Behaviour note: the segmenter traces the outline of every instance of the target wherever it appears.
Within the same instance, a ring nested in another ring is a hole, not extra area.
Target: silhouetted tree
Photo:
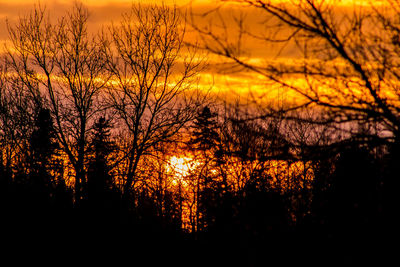
[[[43,103],[43,107],[48,109],[53,119],[56,136],[61,148],[68,158],[75,172],[75,186],[76,204],[80,202],[82,195],[82,187],[86,182],[86,177],[88,138],[88,133],[94,122],[95,114],[102,110],[99,106],[99,93],[108,81],[107,72],[105,68],[105,60],[101,51],[101,44],[99,40],[90,36],[87,30],[88,10],[81,4],[76,4],[71,12],[56,22],[51,22],[44,8],[37,6],[29,15],[21,17],[15,25],[7,24],[11,43],[7,48],[7,62],[10,71],[15,73],[16,85],[26,90],[34,101],[38,103]]]
[[[139,168],[141,161],[146,154],[151,152],[154,146],[173,141],[184,125],[193,118],[196,94],[194,88],[195,78],[199,68],[200,60],[184,46],[183,39],[185,31],[182,25],[181,15],[177,7],[170,8],[165,5],[133,5],[131,10],[123,15],[122,21],[109,29],[109,38],[105,53],[109,56],[108,65],[108,70],[112,73],[114,82],[110,84],[109,97],[110,101],[125,129],[129,143],[126,150],[127,165],[126,170],[126,179],[124,183],[124,190],[125,196],[134,196],[135,186],[139,178]]]
[[[54,131],[52,118],[48,109],[41,109],[38,114],[35,123],[35,128],[31,134],[30,143],[30,169],[31,175],[36,177],[32,179],[40,179],[37,182],[46,186],[51,186],[51,183],[56,181],[51,181],[51,175],[56,176],[59,171],[56,166],[52,165],[52,160],[54,156],[58,155],[57,150],[59,147],[56,141],[55,131]],[[53,173],[49,172],[53,171]]]
[[[112,154],[117,148],[116,144],[111,139],[110,134],[111,127],[110,122],[103,117],[101,117],[95,122],[94,126],[90,148],[93,157],[89,160],[87,180],[87,195],[91,208],[97,209],[112,208],[119,208],[117,207],[112,207],[113,203],[112,204],[113,198],[118,198],[116,186],[112,176],[110,164]]]
[[[151,194],[157,211],[157,215],[160,220],[162,228],[166,231],[173,231],[180,230],[182,226],[182,199],[183,197],[180,191],[180,184],[182,181],[178,179],[176,180],[171,176],[174,175],[174,166],[169,166],[167,158],[170,156],[168,151],[172,151],[176,149],[176,145],[169,146],[163,145],[152,155],[156,155],[156,157],[152,157],[148,164],[151,170],[150,177],[146,179],[146,185],[152,193]]]
[[[190,128],[190,138],[187,144],[189,149],[194,153],[196,160],[200,165],[196,167],[197,171],[193,174],[192,183],[194,196],[195,210],[195,216],[192,217],[192,232],[195,234],[203,231],[211,219],[212,218],[206,218],[208,211],[215,204],[217,200],[211,191],[221,189],[221,186],[215,188],[215,175],[210,171],[216,168],[217,161],[222,159],[219,131],[219,126],[217,120],[217,114],[211,111],[209,107],[205,106],[199,110]],[[217,195],[221,194],[221,190],[217,192],[213,192]],[[227,185],[225,181],[225,186]]]
[[[193,14],[193,26],[200,33],[203,43],[199,46],[226,59],[231,71],[250,71],[272,84],[271,91],[276,87],[283,92],[291,92],[285,103],[277,105],[263,106],[261,112],[252,114],[253,119],[266,119],[281,116],[288,122],[293,121],[299,125],[303,124],[311,129],[305,132],[312,133],[312,142],[297,143],[294,137],[287,139],[294,143],[294,155],[303,162],[312,161],[312,170],[315,176],[311,197],[312,204],[311,215],[325,214],[317,220],[322,228],[327,231],[326,224],[340,232],[352,231],[357,224],[361,229],[370,224],[370,233],[380,228],[364,221],[376,219],[376,209],[385,211],[385,207],[377,208],[380,202],[377,196],[384,196],[389,218],[398,204],[394,190],[397,184],[395,176],[398,157],[395,152],[398,142],[400,119],[398,79],[399,81],[399,24],[397,20],[400,9],[398,1],[356,1],[351,5],[341,6],[340,1],[318,1],[308,0],[292,1],[235,0],[223,2],[220,7],[204,13],[202,18],[214,22],[203,26],[194,19],[198,18]],[[254,40],[268,51],[265,62],[254,61],[248,46]],[[255,23],[252,17],[242,15],[247,11],[258,15],[261,19]],[[297,136],[306,133],[296,126],[294,132]],[[283,55],[290,57],[293,61],[278,60]],[[380,225],[392,225],[390,232],[396,229],[388,220]],[[372,156],[382,149],[384,156]],[[342,236],[346,241],[350,239],[351,234]],[[377,158],[383,158],[385,163],[378,162]],[[270,87],[265,87],[266,94],[270,92]],[[306,115],[312,110],[313,116]],[[261,103],[257,98],[254,103]]]
[[[0,68],[0,139],[0,143],[3,156],[1,160],[3,166],[3,170],[8,178],[11,179],[16,171],[25,172],[27,167],[27,160],[30,142],[29,138],[33,130],[35,117],[40,109],[40,104],[36,103],[27,91],[23,84],[9,74],[10,69],[6,62]]]
[[[217,114],[211,112],[210,107],[206,106],[202,108],[194,120],[191,129],[192,129],[189,144],[193,150],[194,149],[204,151],[214,149],[217,144],[219,137],[217,130],[218,125],[216,119]]]
[[[56,189],[59,183],[64,183],[63,176],[63,160],[57,159],[59,146],[56,140],[52,119],[50,115],[50,111],[46,109],[42,109],[38,111],[33,131],[30,137],[26,163],[27,167],[24,174],[20,174],[17,176],[22,177],[26,176],[24,184],[25,191],[26,196],[30,196],[24,200],[29,204],[30,212],[34,212],[37,219],[44,224],[47,224],[51,217],[59,207],[55,206],[55,201]],[[18,181],[18,177],[16,177],[15,181]]]
[[[7,79],[7,72],[4,66],[1,64],[0,71],[0,130],[0,178],[1,188],[6,191],[7,186],[11,180],[11,159],[8,151],[10,151],[10,141],[7,132],[9,118],[8,114],[10,105],[7,94],[9,89]]]
[[[400,24],[394,19],[400,13],[400,4],[396,1],[382,1],[378,4],[371,1],[364,8],[356,4],[342,9],[338,1],[327,1],[303,0],[292,3],[285,2],[242,0],[225,1],[220,8],[204,14],[214,21],[214,27],[201,26],[200,23],[192,23],[201,35],[203,42],[201,46],[211,52],[229,59],[241,70],[245,69],[260,75],[280,88],[294,94],[296,101],[287,101],[284,105],[265,107],[263,116],[273,116],[296,109],[301,110],[314,109],[321,115],[307,121],[316,125],[326,124],[350,136],[357,133],[359,124],[371,125],[371,132],[363,137],[370,141],[377,137],[392,142],[399,132],[399,91],[393,82],[398,80],[399,42],[396,42]],[[253,40],[279,55],[290,49],[296,63],[282,61],[268,60],[261,64],[251,62],[250,51],[246,51],[246,40]],[[223,15],[224,4],[235,3],[250,12],[254,12],[265,19],[255,24],[260,27],[249,26],[245,17],[232,11],[235,30],[227,30],[228,17]],[[305,82],[296,82],[298,77]]]

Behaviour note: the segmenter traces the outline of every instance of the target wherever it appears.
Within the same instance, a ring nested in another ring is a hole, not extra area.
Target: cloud
[[[244,29],[248,29],[260,35],[264,33],[265,29],[263,25],[265,17],[263,12],[258,9],[224,5],[216,10],[220,1],[212,0],[173,0],[166,3],[176,2],[186,12],[189,23],[193,22],[202,29],[209,27],[216,34],[229,40],[234,45],[240,30],[238,23],[241,17],[244,21]],[[213,84],[216,90],[236,91],[261,90],[266,87],[265,77],[259,77],[255,74],[244,70],[235,68],[232,64],[219,57],[209,56],[209,67],[202,72],[202,86],[206,88]],[[243,56],[252,63],[265,66],[275,60],[276,64],[297,65],[296,59],[300,56],[299,51],[293,44],[289,44],[282,51],[280,46],[276,44],[269,44],[248,35],[242,39],[241,48],[245,52]],[[110,23],[120,21],[122,13],[129,11],[132,1],[128,0],[111,1],[107,0],[87,0],[82,2],[87,5],[91,16],[89,22],[89,29],[95,32],[102,26]],[[5,20],[6,17],[11,24],[17,20],[19,16],[25,15],[32,9],[37,1],[17,1],[12,3],[0,0],[0,39],[6,40],[8,36]],[[53,0],[42,0],[41,3],[46,6],[52,18],[56,19],[64,14],[71,8],[73,1]],[[199,38],[196,32],[187,27],[187,41],[194,41]],[[147,4],[153,1],[140,1]],[[216,11],[210,13],[210,10]]]

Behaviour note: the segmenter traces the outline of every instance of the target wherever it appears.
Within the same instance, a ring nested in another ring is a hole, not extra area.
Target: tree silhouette
[[[4,177],[9,177],[6,179],[12,179],[14,173],[17,169],[23,172],[25,171],[29,148],[30,142],[29,138],[34,128],[35,117],[40,109],[40,104],[36,103],[20,82],[12,76],[9,75],[10,68],[7,63],[3,61],[4,65],[0,69],[0,122],[1,128],[0,133],[2,156],[3,154],[1,161],[3,165]]]
[[[62,163],[54,157],[59,156],[58,151],[59,146],[56,140],[52,119],[50,115],[50,111],[46,109],[41,109],[38,113],[33,131],[30,138],[30,151],[28,155],[27,162],[28,167],[26,171],[27,178],[25,186],[27,187],[27,194],[31,196],[31,199],[27,199],[27,202],[30,202],[31,209],[37,212],[36,216],[41,217],[49,218],[55,207],[54,206],[55,189],[57,188],[59,183],[62,183],[63,169],[59,167]]]
[[[382,142],[393,142],[398,134],[400,116],[398,112],[399,94],[398,89],[393,82],[398,80],[398,43],[394,36],[398,36],[398,23],[393,19],[400,10],[399,3],[389,0],[375,4],[371,1],[368,7],[347,6],[345,10],[335,4],[341,1],[326,2],[302,0],[295,3],[275,3],[271,1],[232,0],[224,3],[235,3],[251,12],[256,12],[265,19],[258,23],[256,27],[248,25],[244,16],[233,14],[237,32],[226,30],[227,17],[215,13],[224,10],[224,6],[205,15],[220,22],[213,25],[225,25],[225,31],[217,26],[208,28],[192,22],[192,24],[202,37],[203,42],[202,47],[213,53],[227,58],[237,66],[239,70],[245,69],[260,75],[280,88],[292,93],[295,100],[286,102],[284,106],[264,107],[263,117],[285,113],[287,120],[293,115],[288,111],[296,110],[300,111],[295,119],[302,120],[301,114],[313,108],[319,115],[308,121],[316,125],[328,125],[337,131],[341,131],[349,137],[357,133],[359,124],[369,127],[371,131],[362,137],[369,142],[374,141],[378,138]],[[254,40],[275,51],[278,55],[290,50],[295,64],[266,59],[265,64],[252,64],[250,51],[246,51],[245,38]]]
[[[101,43],[95,38],[91,38],[87,31],[87,21],[89,16],[87,9],[80,4],[76,4],[72,11],[55,23],[49,21],[44,8],[38,6],[28,15],[20,18],[15,26],[7,25],[12,46],[7,48],[7,62],[10,70],[16,73],[17,85],[26,91],[36,103],[43,103],[45,108],[49,109],[54,121],[54,127],[59,144],[71,163],[75,173],[75,189],[76,203],[79,203],[82,197],[82,187],[86,182],[86,173],[88,138],[89,131],[96,113],[100,111],[98,98],[100,90],[107,84],[108,77],[105,68],[105,60],[101,51]]]
[[[111,127],[110,122],[103,117],[101,117],[94,123],[93,136],[90,145],[93,156],[89,161],[88,168],[88,176],[87,191],[89,203],[95,208],[99,209],[112,207],[112,194],[116,189],[115,183],[112,176],[111,169],[109,161],[111,160],[111,154],[116,150],[117,146],[110,138],[110,133]]]
[[[33,176],[37,176],[37,179],[42,179],[41,183],[49,187],[51,183],[50,178],[50,172],[52,169],[52,157],[57,155],[57,150],[59,147],[56,141],[56,138],[53,126],[53,122],[50,113],[49,109],[41,109],[39,113],[35,122],[35,128],[31,134],[30,143],[30,150],[31,148],[30,156],[30,160],[31,164],[30,168]],[[52,171],[56,171],[55,167]]]
[[[220,140],[218,130],[217,114],[212,112],[207,105],[199,110],[190,128],[190,138],[187,144],[189,150],[194,152],[196,159],[201,165],[197,167],[198,171],[194,174],[193,183],[193,188],[195,208],[195,214],[192,219],[192,229],[193,233],[197,233],[202,232],[207,225],[213,220],[207,215],[207,210],[212,207],[212,202],[217,200],[215,197],[221,193],[219,189],[215,196],[211,191],[221,188],[214,188],[215,184],[215,178],[211,171],[213,168],[215,171],[217,159],[221,159]]]
[[[131,10],[124,15],[120,24],[112,26],[109,30],[109,38],[105,53],[109,55],[108,68],[115,83],[110,84],[109,99],[119,118],[126,130],[128,141],[126,156],[127,161],[126,178],[124,185],[124,192],[126,196],[134,196],[135,186],[138,180],[138,169],[143,157],[157,145],[174,141],[185,124],[193,118],[193,108],[198,104],[194,101],[196,94],[193,84],[200,65],[198,58],[184,47],[183,39],[185,31],[181,24],[181,15],[177,7],[171,8],[164,5],[133,5]],[[189,52],[188,56],[183,54]]]
[[[192,145],[194,149],[205,151],[210,150],[216,146],[219,137],[215,127],[217,127],[216,114],[212,113],[209,107],[205,106],[199,113],[195,119],[193,123],[191,135],[191,140],[189,141],[189,145]]]
[[[393,179],[396,168],[392,164],[398,160],[396,150],[398,145],[399,119],[398,61],[399,55],[398,43],[399,24],[396,20],[400,10],[399,3],[392,0],[349,5],[341,6],[340,1],[317,1],[307,0],[283,2],[269,1],[234,0],[226,1],[217,8],[201,14],[201,22],[208,18],[211,23],[204,26],[195,19],[199,18],[193,12],[192,25],[199,33],[202,42],[199,46],[214,54],[225,58],[230,71],[250,71],[273,86],[265,88],[266,96],[276,88],[288,93],[288,101],[278,105],[261,106],[261,100],[253,99],[261,108],[259,112],[252,114],[246,121],[265,120],[282,117],[286,125],[296,125],[294,131],[287,128],[281,131],[291,144],[290,150],[294,160],[300,160],[304,163],[311,162],[310,169],[314,176],[308,196],[312,209],[302,213],[307,221],[307,212],[319,217],[317,225],[308,226],[323,229],[323,236],[338,235],[331,232],[333,228],[340,232],[347,233],[356,227],[369,228],[367,236],[384,225],[392,232],[396,229],[388,218],[379,222],[380,227],[371,222],[377,219],[376,213],[387,210],[389,218],[398,202],[393,196],[397,179]],[[265,61],[253,61],[252,51],[246,49],[252,40],[264,48],[261,56],[266,56]],[[253,17],[242,15],[247,11],[260,17],[260,21],[254,22]],[[341,240],[350,241],[352,235],[343,234]],[[362,246],[362,237],[353,246]],[[381,208],[380,196],[386,203]],[[325,223],[336,225],[328,229]],[[307,126],[306,132],[298,128]],[[302,135],[305,142],[299,142]],[[292,60],[286,61],[284,55]],[[365,242],[373,247],[372,242]],[[234,25],[227,23],[233,21]]]

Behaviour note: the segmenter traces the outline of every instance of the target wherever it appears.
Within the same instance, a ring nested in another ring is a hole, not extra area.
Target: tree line
[[[88,30],[89,10],[77,3],[65,16],[54,22],[40,4],[14,24],[7,23],[10,40],[1,59],[0,76],[0,183],[1,211],[4,223],[3,233],[12,233],[11,238],[41,238],[84,250],[84,240],[107,251],[115,250],[127,256],[144,252],[164,258],[179,254],[177,263],[252,266],[259,264],[321,260],[343,262],[364,256],[355,252],[357,248],[376,251],[396,230],[398,150],[396,100],[381,91],[388,86],[395,92],[397,42],[392,38],[397,24],[379,10],[372,8],[374,16],[365,16],[378,20],[391,37],[386,46],[363,46],[365,50],[359,50],[359,43],[378,39],[368,31],[364,32],[359,17],[347,17],[345,31],[333,17],[333,6],[306,0],[297,6],[287,6],[267,1],[239,1],[262,10],[273,23],[263,40],[268,43],[281,41],[297,43],[306,58],[312,54],[323,61],[311,66],[307,60],[297,66],[254,66],[244,60],[241,53],[224,36],[192,24],[202,38],[203,43],[189,46],[184,43],[185,28],[182,15],[177,8],[152,5],[135,5],[117,22],[92,35]],[[224,104],[213,100],[196,86],[198,75],[205,66],[198,49],[204,49],[233,61],[240,67],[263,75],[286,89],[296,91],[306,101],[297,106],[263,107],[261,112],[253,106]],[[180,166],[171,166],[170,157],[185,155],[191,164],[183,174]],[[288,83],[288,76],[302,74],[308,82],[298,87]],[[282,26],[289,27],[288,35],[274,40]],[[262,38],[240,27],[242,36]],[[339,58],[345,62],[339,68],[328,65]],[[333,84],[331,96],[318,89]]]

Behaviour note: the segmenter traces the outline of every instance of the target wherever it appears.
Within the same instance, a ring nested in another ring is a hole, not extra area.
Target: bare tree
[[[269,109],[271,115],[281,112],[295,109],[299,110],[313,108],[319,111],[319,115],[310,120],[313,124],[328,124],[339,129],[349,131],[353,137],[359,129],[358,125],[363,125],[369,129],[363,136],[369,139],[378,137],[391,140],[399,137],[400,123],[400,94],[398,85],[399,75],[399,59],[400,53],[398,37],[400,30],[398,19],[400,12],[400,4],[396,1],[380,1],[379,5],[370,0],[367,4],[341,7],[339,1],[326,1],[306,0],[294,1],[242,0],[222,2],[234,3],[250,12],[256,12],[259,18],[256,26],[247,24],[244,15],[234,17],[235,27],[228,29],[226,19],[223,15],[213,16],[217,13],[222,14],[225,6],[203,15],[215,19],[213,26],[202,27],[199,23],[192,23],[203,39],[203,48],[229,59],[240,69],[250,70],[265,77],[265,79],[285,90],[293,92],[292,103],[297,103],[286,108]],[[277,51],[274,55],[269,54],[264,63],[251,61],[250,51],[246,51],[246,45],[251,41],[261,43],[270,51]],[[285,54],[285,49],[291,51],[291,60],[279,60],[279,56]],[[296,120],[303,117],[296,116]]]
[[[40,6],[36,6],[30,14],[19,18],[18,22],[14,25],[8,25],[9,34],[12,45],[7,48],[7,62],[10,72],[19,82],[24,90],[30,94],[37,104],[49,109],[53,118],[58,141],[72,166],[75,173],[75,184],[76,202],[80,201],[82,197],[82,189],[85,182],[85,176],[87,159],[88,137],[88,132],[92,127],[96,115],[101,109],[99,105],[99,93],[108,81],[108,77],[105,68],[105,59],[101,50],[103,46],[97,39],[89,34],[87,28],[87,21],[89,17],[88,11],[82,4],[75,4],[73,10],[56,22],[51,21],[48,13]]]
[[[109,28],[109,45],[106,49],[106,53],[109,57],[108,68],[113,75],[109,90],[109,96],[112,106],[117,112],[119,118],[127,132],[129,143],[126,155],[127,162],[126,179],[124,183],[124,192],[129,195],[138,180],[138,167],[143,156],[147,155],[157,145],[176,140],[177,135],[185,124],[193,118],[196,104],[196,74],[198,73],[201,61],[198,57],[185,47],[183,41],[185,29],[181,19],[182,16],[176,7],[170,8],[166,6],[148,5],[134,5],[128,13],[124,14],[121,22]]]
[[[40,107],[36,105],[35,101],[31,97],[30,93],[27,93],[23,84],[10,74],[7,66],[3,61],[0,67],[0,141],[1,157],[0,161],[5,175],[11,178],[16,169],[24,171],[23,169],[28,167],[25,163],[28,156],[29,137],[33,130],[34,119],[37,114]]]

